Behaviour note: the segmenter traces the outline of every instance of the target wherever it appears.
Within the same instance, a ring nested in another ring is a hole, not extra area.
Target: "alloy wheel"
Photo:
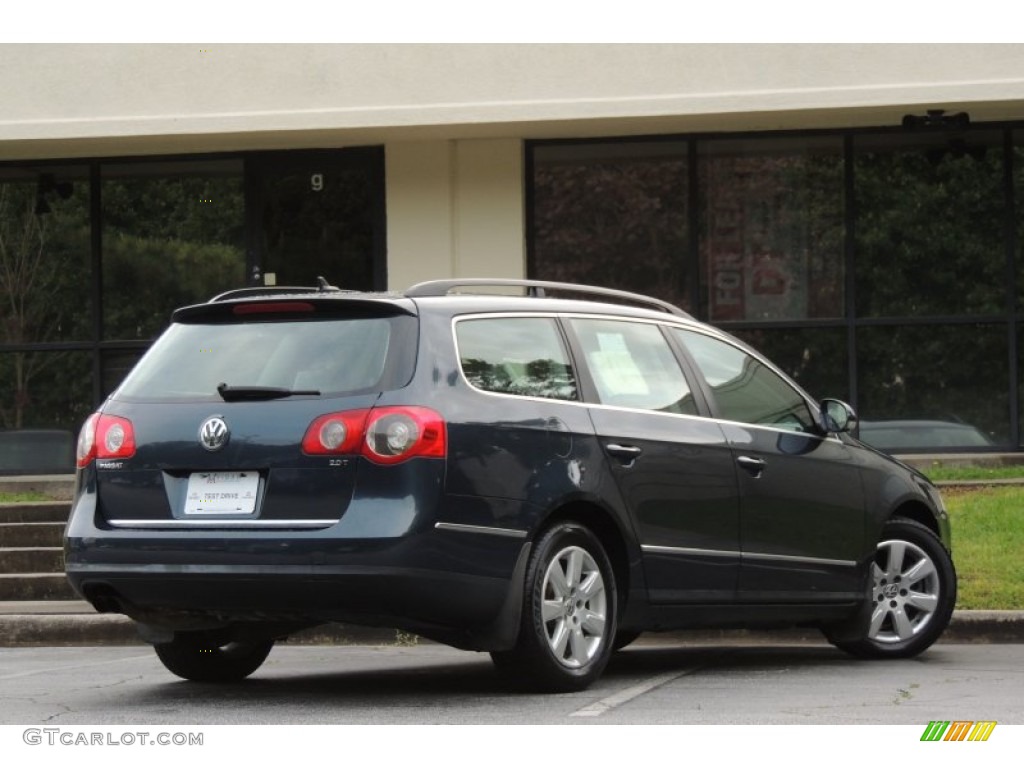
[[[922,548],[911,542],[902,540],[886,540],[879,543],[877,556],[873,568],[873,599],[874,603],[868,637],[879,643],[897,643],[906,641],[919,634],[927,627],[940,603],[940,582],[936,564]]]
[[[583,547],[571,546],[560,551],[551,560],[544,575],[543,586],[542,620],[549,649],[556,659],[566,667],[575,669],[583,666],[597,655],[604,640],[608,601],[603,577],[595,559]]]

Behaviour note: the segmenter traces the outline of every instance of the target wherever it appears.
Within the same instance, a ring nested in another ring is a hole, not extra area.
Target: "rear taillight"
[[[310,455],[329,455],[358,453],[362,440],[364,427],[369,410],[363,409],[323,415],[314,420],[305,433],[302,443],[303,452]]]
[[[80,432],[77,445],[77,452],[76,461],[79,468],[86,466],[95,456],[95,441],[96,423],[100,414],[92,414],[85,422]]]
[[[82,468],[94,459],[125,459],[134,455],[136,446],[133,426],[129,420],[120,417],[103,414],[93,414],[87,419],[80,432],[77,449],[77,466]]]
[[[302,441],[302,452],[311,455],[361,454],[377,464],[394,464],[417,456],[446,457],[446,425],[441,415],[431,409],[415,406],[398,406],[340,412],[323,415],[314,420],[307,429]]]
[[[385,407],[372,409],[368,418],[362,454],[374,462],[385,464],[396,463],[415,456],[442,457],[446,456],[446,430],[443,418],[433,410],[421,407]]]

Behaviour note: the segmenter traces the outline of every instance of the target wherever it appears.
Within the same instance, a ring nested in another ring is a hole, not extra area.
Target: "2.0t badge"
[[[218,416],[213,416],[204,421],[199,430],[199,442],[207,451],[215,451],[221,449],[228,442],[230,435],[230,431],[226,423],[222,417]]]

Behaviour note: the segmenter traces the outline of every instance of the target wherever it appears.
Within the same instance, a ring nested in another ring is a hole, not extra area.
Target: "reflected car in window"
[[[860,421],[859,438],[865,443],[887,453],[918,453],[931,451],[956,449],[973,450],[997,447],[994,441],[978,427],[958,422],[935,420],[891,420],[887,421]]]

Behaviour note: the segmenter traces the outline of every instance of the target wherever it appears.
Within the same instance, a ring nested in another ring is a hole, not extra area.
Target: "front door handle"
[[[623,445],[615,443],[610,443],[605,446],[608,453],[620,460],[624,464],[629,465],[638,457],[642,454],[642,450],[639,446]]]
[[[739,456],[736,460],[737,464],[745,470],[755,478],[760,478],[766,465],[765,460],[747,456]]]

